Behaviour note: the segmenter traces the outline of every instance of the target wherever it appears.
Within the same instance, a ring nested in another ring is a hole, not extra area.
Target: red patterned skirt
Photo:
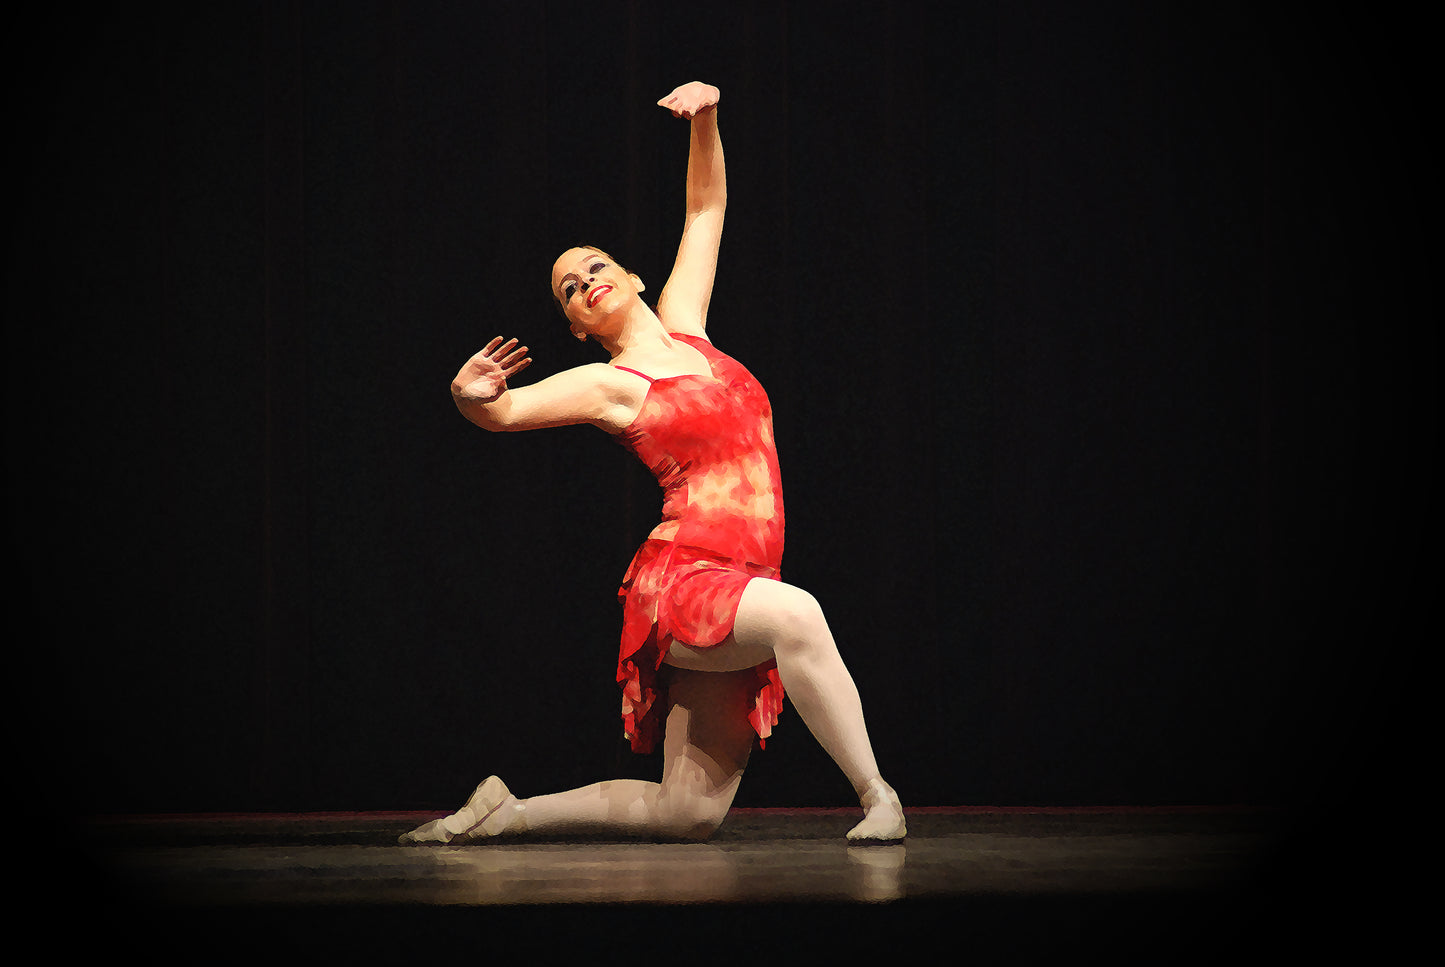
[[[619,589],[623,620],[617,678],[622,690],[622,714],[625,733],[636,753],[652,752],[662,732],[667,701],[658,674],[671,642],[677,641],[700,649],[718,644],[732,632],[739,601],[748,582],[754,578],[780,579],[777,568],[736,561],[712,551],[661,540],[647,540],[635,555]],[[774,661],[756,667],[757,683],[754,701],[747,717],[764,745],[782,709],[784,692]]]

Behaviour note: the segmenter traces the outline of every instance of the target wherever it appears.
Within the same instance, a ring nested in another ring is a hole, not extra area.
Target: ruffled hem
[[[784,691],[775,661],[755,668],[759,681],[753,709],[749,714],[749,720],[759,737],[760,747],[766,748],[766,740],[771,734],[773,725],[778,722],[783,707]]]
[[[644,543],[631,563],[618,593],[624,609],[617,677],[622,693],[623,730],[634,752],[651,753],[661,735],[666,698],[658,673],[673,640],[704,648],[718,644],[731,633],[743,588],[755,577],[778,579],[777,568],[735,561],[709,550],[653,539]],[[754,703],[748,717],[763,747],[782,711],[784,691],[774,662],[757,666],[758,683]]]

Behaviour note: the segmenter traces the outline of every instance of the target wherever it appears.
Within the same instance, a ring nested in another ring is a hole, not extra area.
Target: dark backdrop
[[[1408,390],[1433,395],[1432,348],[1399,344],[1397,296],[1424,264],[1384,224],[1416,190],[1393,164],[1408,148],[1362,83],[1406,81],[1406,61],[1364,67],[1376,28],[1262,17],[1249,4],[961,3],[948,13],[910,4],[236,2],[158,14],[48,15],[24,38],[29,68],[12,75],[11,385],[8,430],[19,655],[18,691],[35,705],[24,744],[65,781],[49,789],[105,811],[450,807],[492,771],[523,796],[657,767],[621,751],[615,686],[616,583],[660,506],[651,477],[591,427],[491,437],[454,412],[447,383],[492,334],[517,334],[535,348],[530,380],[588,359],[550,306],[544,279],[556,254],[576,243],[603,245],[660,291],[681,225],[687,127],[653,104],[676,84],[699,77],[719,85],[731,202],[711,320],[713,340],[757,373],[773,397],[788,500],[787,578],[819,596],[861,689],[880,761],[909,804],[1285,803],[1359,786],[1365,761],[1356,748],[1407,575],[1386,546],[1396,532],[1423,543],[1425,484],[1386,429],[1433,451],[1433,408],[1398,405]],[[790,709],[739,794],[742,805],[844,805],[850,791]]]

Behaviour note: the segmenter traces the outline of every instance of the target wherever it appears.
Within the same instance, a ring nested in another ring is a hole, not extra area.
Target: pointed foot
[[[398,844],[406,845],[444,844],[451,841],[451,834],[444,828],[442,818],[427,823],[398,837]]]
[[[478,785],[464,806],[455,813],[427,823],[399,837],[398,842],[402,845],[435,844],[460,844],[493,837],[509,831],[516,832],[522,828],[521,807],[499,777],[491,776]]]

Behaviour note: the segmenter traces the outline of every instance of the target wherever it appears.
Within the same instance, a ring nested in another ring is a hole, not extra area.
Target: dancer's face
[[[641,279],[628,273],[605,253],[595,248],[574,248],[563,254],[554,264],[552,275],[553,293],[575,330],[586,332],[593,324],[614,312],[643,291]]]

